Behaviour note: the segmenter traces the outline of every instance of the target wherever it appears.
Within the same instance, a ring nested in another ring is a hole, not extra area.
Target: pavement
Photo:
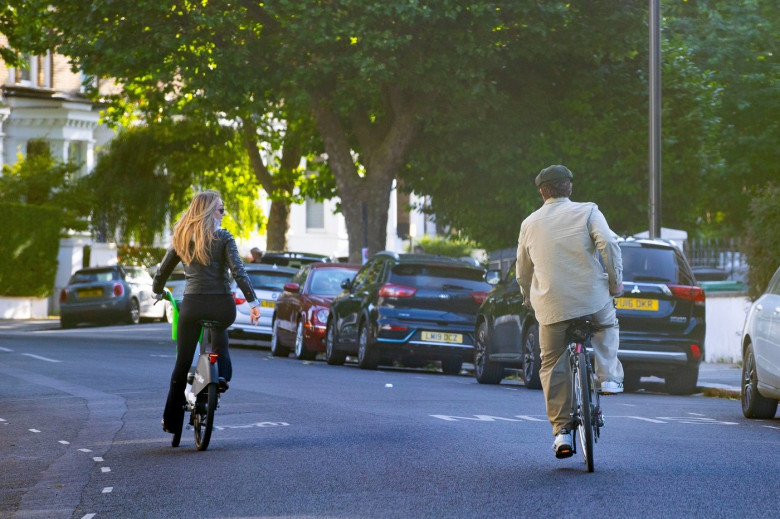
[[[708,396],[714,396],[730,398],[740,398],[741,372],[741,366],[731,363],[718,363],[706,362],[701,364],[698,381],[698,386],[701,392]],[[0,319],[0,336],[5,332],[42,331],[60,328],[59,317],[44,319],[22,319],[18,320]],[[652,387],[656,381],[659,385],[663,380],[652,377],[643,380],[643,385]]]

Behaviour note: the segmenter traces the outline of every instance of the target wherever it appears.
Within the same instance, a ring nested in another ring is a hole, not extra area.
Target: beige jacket
[[[571,202],[568,198],[548,198],[542,207],[530,215],[522,222],[518,242],[516,272],[517,280],[523,292],[525,304],[530,303],[540,324],[551,324],[591,314],[603,308],[612,298],[608,287],[616,287],[622,283],[622,259],[616,236],[611,230],[596,204]],[[603,261],[603,267],[599,260],[599,252]]]

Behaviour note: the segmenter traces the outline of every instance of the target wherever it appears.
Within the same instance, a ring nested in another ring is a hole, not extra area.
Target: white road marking
[[[548,420],[546,420],[537,418],[526,415],[516,415],[517,418],[520,418],[527,421],[534,421],[543,422]]]
[[[103,458],[98,456],[99,457],[93,457],[93,460],[96,462],[102,462],[104,461]]]
[[[113,491],[113,487],[104,487],[102,491],[103,494],[110,493]]]
[[[83,516],[82,519],[92,519],[97,515],[94,513],[90,513]]]
[[[22,355],[41,360],[54,363],[58,363],[62,362],[62,361],[49,358],[37,355],[27,353],[23,353]]]
[[[106,473],[111,472],[111,469],[108,467],[102,467],[101,470],[102,473]]]
[[[70,444],[69,442],[64,440],[61,440],[57,442],[64,445],[68,445]]]
[[[87,453],[89,452],[93,452],[90,449],[82,448],[77,450],[79,450],[79,451]]]
[[[660,420],[643,417],[635,416],[627,416],[624,418],[628,418],[655,423],[663,424],[667,423],[667,422]]]
[[[261,428],[270,427],[284,426],[288,426],[291,424],[284,422],[260,422],[251,424],[244,425],[220,426],[214,425],[214,429],[218,430],[233,429]]]
[[[8,348],[2,347],[0,347],[0,351],[7,352],[13,352],[14,350]]]
[[[35,429],[27,429],[31,432],[35,433],[39,433],[42,431]]]

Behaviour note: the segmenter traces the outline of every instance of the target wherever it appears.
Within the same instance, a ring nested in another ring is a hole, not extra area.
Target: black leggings
[[[229,353],[227,328],[236,320],[236,304],[231,294],[186,294],[181,302],[177,333],[177,355],[175,365],[171,376],[170,387],[164,412],[164,420],[167,428],[172,431],[178,431],[182,425],[184,413],[186,379],[192,364],[201,330],[200,320],[218,321],[222,326],[211,328],[211,351],[218,354],[217,364],[219,376],[229,381],[232,377],[232,366]]]

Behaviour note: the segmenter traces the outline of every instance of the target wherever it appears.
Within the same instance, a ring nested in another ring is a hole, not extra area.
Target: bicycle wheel
[[[574,378],[575,388],[575,393],[578,417],[576,426],[583,457],[588,472],[593,472],[594,468],[593,450],[594,444],[594,423],[592,419],[592,407],[589,376],[584,352],[579,352],[577,356],[575,364],[576,374]]]
[[[213,426],[214,413],[217,405],[217,383],[210,383],[207,387],[206,391],[202,391],[197,398],[196,407],[193,412],[194,416],[193,424],[196,447],[198,451],[205,451],[209,444]]]

